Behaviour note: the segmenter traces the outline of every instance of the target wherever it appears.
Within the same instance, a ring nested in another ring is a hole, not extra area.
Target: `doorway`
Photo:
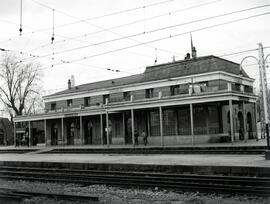
[[[84,142],[85,140],[84,144],[93,144],[93,123],[90,121],[89,121],[85,123],[84,130],[85,131],[84,134]]]
[[[57,145],[58,139],[58,129],[56,124],[54,124],[56,123],[52,124],[51,129],[51,145]]]
[[[252,122],[252,117],[250,112],[248,112],[247,115],[247,125],[248,139],[253,139],[253,135]]]
[[[244,123],[242,111],[241,113],[239,110],[238,115],[238,125],[239,123],[238,127],[239,125],[239,131],[238,129],[239,134],[239,138],[240,140],[244,140]]]
[[[67,145],[74,145],[75,130],[75,125],[73,121],[71,124],[70,122],[67,126]]]

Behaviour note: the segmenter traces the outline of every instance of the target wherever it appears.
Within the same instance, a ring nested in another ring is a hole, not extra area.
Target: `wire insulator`
[[[52,31],[51,44],[53,44],[55,38],[54,37],[54,9],[52,9],[52,13],[53,17],[52,15],[53,19],[52,26]]]
[[[20,37],[22,34],[22,0],[20,2],[20,29],[19,27]]]

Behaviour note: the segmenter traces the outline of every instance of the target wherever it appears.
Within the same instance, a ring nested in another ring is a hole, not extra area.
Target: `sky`
[[[20,0],[0,0],[0,47],[16,54],[25,63],[33,61],[41,63],[43,75],[42,83],[44,91],[43,95],[47,95],[67,88],[67,81],[73,74],[76,85],[126,76],[143,72],[146,66],[157,64],[171,62],[174,56],[176,60],[183,60],[186,53],[190,52],[190,33],[192,33],[193,43],[197,50],[198,56],[215,55],[239,63],[245,56],[254,56],[258,58],[258,43],[262,43],[265,48],[264,53],[266,57],[270,52],[270,0],[191,0],[187,1],[179,0],[65,0],[22,0],[22,13],[20,13]],[[255,59],[247,58],[242,64],[244,69],[252,78],[256,79],[254,86],[258,87],[259,72]],[[20,20],[22,24],[22,34],[19,36]],[[51,38],[54,33],[54,40],[51,44]],[[267,71],[269,77],[270,67]],[[270,62],[270,56],[266,60]]]

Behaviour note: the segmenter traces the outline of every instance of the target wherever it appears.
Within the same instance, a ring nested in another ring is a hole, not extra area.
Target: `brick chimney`
[[[68,89],[71,89],[71,81],[72,80],[68,79]]]

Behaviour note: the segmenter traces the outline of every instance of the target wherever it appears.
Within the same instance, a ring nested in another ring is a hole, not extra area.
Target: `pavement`
[[[213,166],[236,166],[259,167],[270,167],[270,160],[265,160],[264,155],[215,155],[209,154],[198,155],[194,154],[190,155],[161,155],[128,155],[94,154],[45,154],[27,153],[25,154],[0,154],[0,161],[40,162],[52,162],[73,163],[77,163],[114,164],[143,164],[166,165],[187,165],[194,166],[192,165]]]
[[[253,140],[241,141],[237,141],[233,143],[213,143],[199,144],[191,145],[193,144],[187,145],[188,144],[173,146],[174,145],[167,146],[170,147],[224,147],[243,146],[266,146],[267,144],[266,139],[262,139],[258,140],[252,139]],[[66,145],[48,146],[46,148],[45,144],[38,144],[37,146],[33,146],[29,147],[25,146],[14,147],[13,145],[11,146],[0,146],[0,150],[3,149],[26,149],[30,148],[33,149],[44,149],[65,148],[80,148],[99,149],[104,148],[104,149],[108,148],[108,146],[106,145],[72,145],[64,146]],[[110,144],[109,148],[134,148],[134,147],[133,145],[118,145],[112,144],[111,146]],[[135,148],[137,148],[145,147],[145,146],[141,144],[137,146],[136,145]],[[159,146],[147,145],[146,148],[149,147],[161,147]]]
[[[34,147],[40,150],[36,152],[20,153],[0,153],[0,161],[41,162],[80,163],[111,164],[140,164],[163,165],[169,165],[212,166],[233,166],[256,167],[270,167],[270,160],[265,160],[264,155],[249,155],[225,154],[221,155],[205,154],[181,154],[173,155],[167,154],[143,155],[127,154],[129,155],[121,154],[81,154],[83,153],[77,154],[45,154],[47,153],[38,154],[48,149],[52,149],[54,147],[37,146],[39,147]],[[252,146],[261,145],[265,145],[264,139],[259,141],[251,141],[246,143],[242,143],[239,145]],[[107,148],[107,146],[91,146],[88,148]],[[129,148],[132,146],[110,146],[110,148],[115,148],[124,147]],[[5,147],[6,149],[10,149],[15,147]],[[214,144],[207,144],[208,146],[212,146]],[[231,143],[226,145],[232,145]],[[15,148],[21,148],[20,146]],[[83,146],[84,148],[87,146]],[[79,148],[78,146],[75,147]]]

